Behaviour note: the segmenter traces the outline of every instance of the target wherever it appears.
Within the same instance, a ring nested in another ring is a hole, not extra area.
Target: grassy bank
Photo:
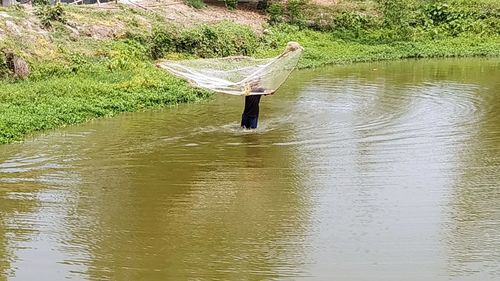
[[[107,69],[99,66],[80,71],[77,75],[67,75],[40,80],[30,80],[17,83],[1,83],[0,88],[1,101],[0,106],[0,143],[6,143],[23,139],[23,137],[35,131],[45,130],[86,121],[95,118],[114,115],[121,112],[137,111],[143,109],[188,102],[193,102],[208,98],[209,93],[191,88],[181,81],[165,74],[145,63],[133,69],[126,69],[111,72]]]
[[[329,33],[307,30],[301,30],[294,26],[285,26],[271,28],[272,35],[269,42],[257,49],[256,54],[261,57],[273,56],[280,52],[282,48],[274,48],[274,46],[283,46],[289,41],[299,41],[305,48],[305,52],[299,64],[299,68],[317,67],[329,64],[342,64],[358,62],[364,62],[410,58],[434,58],[457,57],[486,56],[500,56],[500,37],[496,36],[480,37],[466,36],[414,41],[398,41],[373,44],[365,44],[354,41],[348,41],[334,37]]]
[[[0,85],[0,144],[17,141],[34,132],[82,122],[95,118],[114,115],[118,113],[206,99],[211,93],[191,88],[184,82],[156,68],[153,63],[159,58],[181,59],[185,58],[226,56],[239,54],[266,57],[278,55],[288,41],[298,41],[307,49],[298,67],[315,67],[327,64],[415,58],[477,56],[500,56],[499,14],[500,4],[486,0],[473,6],[454,0],[451,6],[437,6],[429,1],[427,6],[416,4],[393,15],[387,5],[402,4],[403,0],[385,1],[353,1],[351,6],[337,6],[327,11],[328,18],[321,18],[316,14],[324,8],[297,2],[298,7],[278,5],[267,7],[271,22],[263,34],[256,33],[247,27],[227,22],[218,25],[187,28],[177,26],[155,13],[119,6],[114,10],[104,11],[78,7],[65,7],[62,17],[24,8],[12,8],[0,10],[6,16],[0,17],[0,50],[14,53],[28,62],[32,72],[27,80],[16,79],[8,68],[6,58],[0,55],[0,75],[3,79]]]

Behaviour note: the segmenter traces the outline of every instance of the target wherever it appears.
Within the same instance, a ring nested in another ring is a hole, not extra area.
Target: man
[[[266,89],[261,85],[262,81],[258,79],[249,83],[245,99],[245,105],[244,110],[242,116],[241,127],[248,129],[256,129],[258,124],[259,108],[259,103],[262,95],[273,95],[275,91]],[[284,52],[279,57],[285,57],[291,52],[295,51],[299,48],[301,48],[299,44],[295,42],[289,42]]]
[[[260,85],[261,81],[259,79],[254,81],[249,84],[250,88],[250,92],[245,97],[245,105],[244,110],[242,116],[241,127],[248,129],[256,129],[258,124],[259,108],[259,103],[262,95],[273,95],[274,91],[267,90]]]

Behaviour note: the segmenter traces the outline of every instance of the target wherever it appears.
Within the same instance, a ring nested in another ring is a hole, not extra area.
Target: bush
[[[434,38],[450,36],[457,36],[463,33],[469,33],[483,35],[483,34],[492,35],[497,34],[500,26],[500,12],[498,8],[489,7],[481,3],[474,5],[458,2],[450,1],[438,2],[428,3],[421,8],[419,21],[417,25],[419,25]]]
[[[370,33],[372,33],[372,29],[376,28],[380,28],[380,25],[374,17],[367,15],[355,13],[347,11],[343,11],[335,16],[332,21],[330,27],[335,35],[340,38],[354,40],[361,40],[361,37],[366,37]]]
[[[399,40],[408,40],[411,36],[410,24],[411,13],[415,10],[414,3],[410,0],[378,0],[379,8],[383,14],[384,20],[383,19],[384,27],[391,31],[391,32],[387,34],[388,39]]]
[[[277,2],[272,2],[268,7],[266,11],[268,13],[269,17],[269,23],[272,24],[276,24],[284,22],[284,14],[285,8],[281,3]]]
[[[32,0],[32,4],[33,6],[37,6],[50,5],[50,1],[48,0]]]
[[[150,54],[153,59],[158,59],[164,57],[167,53],[175,50],[175,45],[174,43],[175,37],[172,31],[171,31],[164,26],[155,26],[152,31],[150,42]]]
[[[167,54],[175,52],[193,54],[200,57],[217,57],[235,55],[249,55],[254,52],[258,44],[258,40],[256,35],[249,27],[229,22],[224,22],[214,25],[201,25],[197,27],[185,30],[179,34],[174,27],[164,26],[157,26],[153,28],[149,42],[149,50],[150,56],[154,59],[164,58]]]
[[[305,0],[289,0],[288,2],[287,0],[287,5],[288,19],[289,23],[293,24],[302,25],[304,20],[304,16],[302,12],[302,9],[305,4]]]
[[[300,26],[304,24],[304,18],[303,9],[306,4],[306,0],[290,0],[284,3],[279,1],[272,2],[267,8],[266,11],[269,16],[269,23],[274,24],[282,23],[284,22]]]
[[[179,37],[175,42],[177,52],[187,52],[204,58],[237,55],[249,55],[253,53],[257,46],[257,37],[249,27],[228,22],[223,22],[216,25],[204,25],[182,32]]]
[[[257,9],[259,10],[266,11],[266,10],[269,6],[268,0],[259,0],[257,4]]]
[[[205,2],[204,4],[203,0],[185,0],[187,5],[191,6],[192,7],[197,9],[201,9],[205,7]]]
[[[111,44],[110,49],[106,55],[108,59],[106,62],[107,69],[114,71],[119,70],[132,69],[137,68],[139,64],[147,59],[147,47],[142,44],[138,41],[125,39],[125,40],[116,41]]]
[[[237,8],[238,0],[224,0],[225,4],[227,8],[232,10]]]
[[[8,77],[10,73],[10,71],[8,67],[6,58],[4,52],[0,51],[0,79],[4,79]]]
[[[124,39],[135,41],[141,44],[146,46],[148,44],[151,37],[148,34],[141,31],[132,31],[128,30],[130,31],[126,31],[121,38]],[[158,27],[153,27],[153,30],[152,35],[154,32],[155,28],[157,28]]]
[[[64,23],[66,22],[65,16],[65,12],[62,6],[58,2],[58,4],[53,6],[47,5],[39,6],[37,9],[36,13],[37,15],[40,19],[42,26],[46,28],[49,28],[53,26],[53,22],[57,22]]]

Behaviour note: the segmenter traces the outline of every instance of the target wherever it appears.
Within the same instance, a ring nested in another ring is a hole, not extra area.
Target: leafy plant
[[[302,10],[306,2],[303,0],[288,0],[287,3],[286,7],[288,18],[289,23],[298,25],[302,25],[304,20],[304,16]]]
[[[284,14],[285,8],[281,3],[277,2],[273,2],[268,6],[267,10],[266,10],[269,16],[269,21],[271,24],[275,24],[284,22]]]
[[[50,5],[50,1],[48,0],[32,0],[32,4],[33,6],[37,6]]]
[[[366,16],[360,14],[349,12],[344,11],[338,15],[334,18],[334,24],[335,28],[338,28],[346,30],[352,29],[354,30],[358,30],[364,27],[368,22]]]
[[[91,119],[106,116],[112,116],[122,112],[133,111],[175,104],[182,102],[195,102],[209,97],[208,92],[188,87],[186,83],[144,63],[138,63],[135,68],[120,69],[111,72],[103,65],[93,65],[84,70],[77,75],[55,76],[41,80],[34,80],[30,79],[14,83],[0,83],[0,93],[9,93],[0,96],[0,144],[16,141],[33,132],[87,121]]]
[[[224,0],[225,4],[228,9],[236,9],[238,4],[238,0]]]
[[[268,0],[258,0],[257,7],[257,9],[264,11],[269,7],[269,5]]]
[[[192,29],[186,30],[180,34],[174,43],[178,52],[187,52],[202,57],[215,57],[235,55],[248,55],[254,52],[257,45],[257,38],[255,34],[249,27],[229,22],[223,22],[216,25],[202,25]]]
[[[301,26],[304,24],[305,18],[303,13],[303,9],[306,4],[306,0],[290,0],[286,2],[276,1],[271,2],[267,7],[266,11],[269,16],[269,23],[273,24],[277,24],[285,22],[288,23]]]
[[[152,31],[150,43],[150,54],[153,59],[163,58],[168,52],[175,50],[175,45],[174,43],[175,37],[172,31],[168,29],[164,26],[155,26]]]
[[[204,0],[185,0],[187,5],[191,6],[192,7],[197,9],[201,9],[205,7],[206,6],[204,2],[202,1]]]
[[[426,18],[426,23],[427,28],[433,31],[435,36],[441,34],[456,36],[473,28],[474,27],[483,26],[482,20],[476,16],[471,12],[466,11],[463,6],[453,7],[445,3],[438,2],[427,5],[424,9],[424,14]]]
[[[0,79],[4,79],[8,77],[10,75],[10,71],[8,67],[6,58],[5,57],[5,53],[2,51],[0,51]]]
[[[52,27],[53,26],[53,22],[57,22],[64,23],[66,22],[65,13],[65,12],[61,4],[57,4],[53,6],[49,5],[43,5],[38,7],[36,11],[37,16],[38,16],[43,27],[48,28]]]
[[[383,14],[383,19],[384,27],[391,31],[386,36],[396,40],[404,40],[409,39],[411,32],[409,22],[410,24],[411,12],[413,7],[410,0],[377,0],[380,8]]]

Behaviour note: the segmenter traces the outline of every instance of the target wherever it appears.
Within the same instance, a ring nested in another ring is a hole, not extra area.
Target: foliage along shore
[[[155,67],[155,61],[161,58],[176,59],[225,56],[242,54],[260,57],[268,57],[280,54],[287,41],[298,41],[306,50],[299,64],[299,68],[316,67],[328,64],[416,58],[487,56],[500,56],[500,4],[492,0],[483,0],[470,4],[464,0],[432,1],[400,0],[354,1],[328,8],[316,6],[299,0],[290,0],[285,4],[281,2],[269,2],[265,9],[270,21],[261,35],[248,27],[227,21],[214,25],[200,25],[192,27],[182,27],[170,22],[158,13],[118,5],[112,10],[99,10],[89,7],[41,5],[33,8],[21,6],[0,9],[0,143],[9,143],[20,140],[35,132],[83,122],[95,118],[133,111],[207,99],[212,93],[189,87],[185,82],[171,76]],[[7,54],[14,54],[28,62],[31,72],[27,79],[19,79],[10,69]]]

